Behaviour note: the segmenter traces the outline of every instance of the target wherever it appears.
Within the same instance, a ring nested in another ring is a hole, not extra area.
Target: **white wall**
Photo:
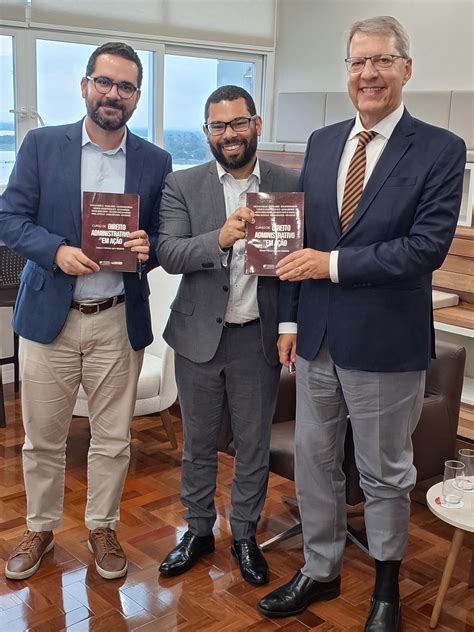
[[[345,52],[345,31],[354,21],[378,15],[393,15],[407,28],[411,41],[411,51],[414,61],[414,74],[408,85],[408,90],[474,90],[474,0],[279,0],[278,27],[276,43],[275,82],[275,99],[279,92],[330,91],[345,90],[346,73],[344,64]]]

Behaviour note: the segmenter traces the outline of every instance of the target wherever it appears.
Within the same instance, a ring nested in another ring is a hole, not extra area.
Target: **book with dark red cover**
[[[279,192],[267,193],[262,192],[258,193],[246,193],[246,206],[255,212],[255,224],[246,223],[246,237],[244,261],[244,274],[253,274],[265,276],[276,276],[276,266],[279,261],[292,252],[303,248],[304,218],[304,194],[299,192]]]
[[[138,230],[139,210],[139,194],[127,194],[96,192],[83,192],[82,237],[81,248],[85,255],[100,265],[102,271],[135,272],[137,268],[137,253],[123,246],[130,232]]]

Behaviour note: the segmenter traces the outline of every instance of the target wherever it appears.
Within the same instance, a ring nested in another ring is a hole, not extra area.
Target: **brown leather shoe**
[[[128,565],[125,554],[117,539],[116,532],[109,528],[98,528],[89,532],[88,547],[95,557],[95,566],[99,575],[106,579],[113,579],[122,577],[126,574]]]
[[[35,532],[27,530],[19,543],[13,550],[8,559],[5,569],[5,576],[9,579],[23,580],[30,577],[39,569],[43,556],[53,548],[54,542],[52,531]]]

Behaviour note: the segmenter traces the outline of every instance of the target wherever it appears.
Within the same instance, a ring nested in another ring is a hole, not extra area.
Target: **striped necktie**
[[[359,141],[350,163],[347,174],[345,184],[340,219],[340,224],[343,234],[348,226],[356,210],[362,195],[366,166],[366,145],[376,136],[376,132],[371,131],[369,132],[363,131],[359,133]]]

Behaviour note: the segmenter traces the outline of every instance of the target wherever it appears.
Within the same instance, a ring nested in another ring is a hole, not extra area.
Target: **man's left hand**
[[[134,252],[138,253],[137,255],[137,259],[142,262],[145,262],[149,259],[150,241],[146,231],[142,230],[138,230],[130,233],[126,242],[124,242],[124,247],[129,248]]]
[[[276,272],[280,280],[296,281],[300,281],[308,279],[323,279],[330,278],[329,269],[329,265],[330,253],[316,250],[309,248],[293,252],[281,260],[277,265]]]

